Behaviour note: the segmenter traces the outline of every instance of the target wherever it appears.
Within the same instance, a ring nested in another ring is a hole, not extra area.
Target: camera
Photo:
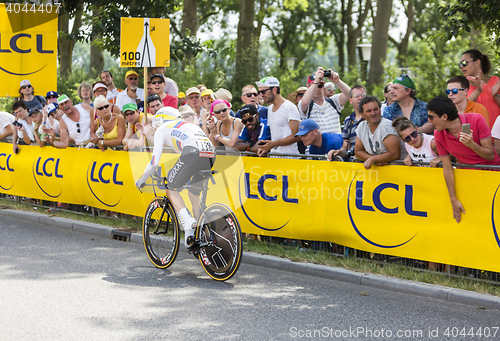
[[[331,77],[332,75],[332,71],[330,70],[325,70],[324,73],[324,77],[327,78]]]
[[[353,157],[355,155],[354,146],[347,151],[346,152],[346,157]]]

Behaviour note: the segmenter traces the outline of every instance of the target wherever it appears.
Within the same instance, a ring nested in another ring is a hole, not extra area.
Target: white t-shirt
[[[329,98],[334,102],[337,109],[336,111],[332,105],[325,100],[321,106],[316,103],[314,103],[309,116],[301,110],[302,99],[298,105],[301,119],[304,120],[308,118],[313,119],[320,127],[321,133],[331,133],[340,134],[342,133],[339,113],[343,110],[343,106],[340,105],[339,98],[341,94],[336,94]]]
[[[123,106],[128,103],[136,103],[135,99],[130,98],[127,94],[127,89],[125,89],[117,95],[116,100],[116,105],[119,107],[120,111],[123,111]],[[138,88],[137,87],[136,93],[141,101],[144,101],[144,89]]]
[[[10,125],[14,122],[15,119],[13,115],[7,112],[0,111],[0,134],[2,134],[6,132],[6,127]]]
[[[492,137],[495,138],[500,139],[500,115],[495,121],[495,122],[491,130]]]
[[[268,108],[268,125],[270,128],[272,141],[280,140],[293,134],[289,125],[289,121],[295,120],[300,122],[300,115],[296,105],[286,99],[276,112],[275,112],[272,103]],[[298,154],[297,143],[286,146],[281,146],[273,148],[272,152]]]
[[[77,123],[71,119],[65,114],[62,116],[62,120],[66,123],[68,130],[69,137],[73,139],[76,145],[83,145],[87,143],[90,138],[90,114],[84,109],[80,107],[75,106],[80,113],[80,119]]]
[[[32,142],[35,142],[36,140],[34,136],[34,132],[35,122],[31,121],[31,124],[26,121],[26,120],[19,118],[18,121],[20,123],[23,125],[25,131]],[[24,133],[22,131],[18,131],[18,136],[21,141],[24,137]]]
[[[434,138],[432,135],[422,134],[423,143],[420,148],[416,148],[406,143],[405,144],[406,151],[407,151],[413,161],[425,162],[429,162],[439,156],[432,150],[431,143]]]
[[[117,98],[117,97],[120,92],[116,87],[111,91],[108,90],[106,98],[108,101]]]

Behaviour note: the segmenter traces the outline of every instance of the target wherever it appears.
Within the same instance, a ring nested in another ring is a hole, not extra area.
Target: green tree
[[[497,0],[472,0],[468,1],[452,0],[445,2],[438,0],[433,0],[438,11],[443,15],[444,19],[452,29],[442,35],[448,40],[452,37],[456,37],[466,32],[470,32],[473,27],[479,29],[484,30],[494,41],[498,48],[500,44],[500,2]]]

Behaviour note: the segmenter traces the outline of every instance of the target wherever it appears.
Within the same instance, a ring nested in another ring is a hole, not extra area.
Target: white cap
[[[256,82],[257,87],[279,87],[280,85],[280,84],[277,78],[273,77],[264,77],[266,78],[262,78],[260,81]]]

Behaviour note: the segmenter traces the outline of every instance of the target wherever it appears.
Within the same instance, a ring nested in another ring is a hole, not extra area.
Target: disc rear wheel
[[[196,231],[195,236],[201,243],[208,242],[214,242],[206,247],[200,248],[198,257],[202,266],[209,276],[218,281],[225,281],[232,277],[236,272],[240,264],[242,255],[242,238],[241,229],[237,220],[234,214],[226,205],[216,203],[211,205],[205,210],[200,218]]]

